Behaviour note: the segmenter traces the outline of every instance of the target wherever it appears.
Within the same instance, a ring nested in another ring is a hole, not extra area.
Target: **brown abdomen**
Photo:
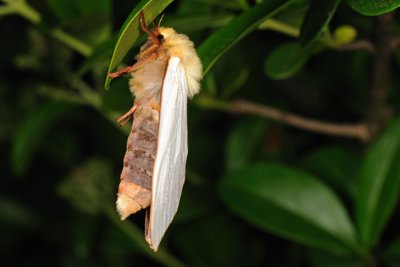
[[[124,163],[121,175],[121,179],[118,191],[117,208],[122,220],[136,212],[149,206],[151,202],[152,175],[156,153],[158,133],[159,117],[159,112],[153,109],[148,105],[144,105],[138,107],[135,113],[132,128],[127,141],[127,148],[123,163]]]

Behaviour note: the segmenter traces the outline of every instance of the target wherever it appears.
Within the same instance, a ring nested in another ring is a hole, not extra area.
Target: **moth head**
[[[175,30],[171,29],[173,28],[167,28],[161,27],[157,29],[158,33],[163,36],[163,39],[169,39],[176,34]]]
[[[155,37],[158,41],[159,44],[161,45],[163,42],[165,38],[165,37],[162,33],[161,35],[160,31],[158,27],[156,28],[155,28],[153,32],[152,32]],[[150,36],[149,39],[151,39]]]

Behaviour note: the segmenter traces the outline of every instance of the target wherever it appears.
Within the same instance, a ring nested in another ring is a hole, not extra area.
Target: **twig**
[[[391,115],[391,111],[386,102],[389,87],[390,75],[390,69],[391,45],[392,39],[390,26],[393,20],[393,13],[388,13],[378,17],[377,16],[376,38],[376,43],[375,45],[376,49],[374,66],[372,74],[372,83],[370,93],[370,108],[367,117],[372,135],[375,135],[385,124]]]
[[[346,137],[358,139],[366,143],[370,138],[370,134],[367,125],[363,123],[349,124],[331,123],[307,118],[264,105],[257,104],[243,100],[236,100],[231,102],[229,111],[236,113],[243,113],[252,114],[271,119],[296,127],[307,130],[326,134],[330,135]]]
[[[374,53],[376,49],[375,48],[373,44],[370,41],[366,40],[359,40],[352,42],[341,45],[334,47],[336,50],[341,51],[349,51],[360,50],[364,50],[371,53]]]
[[[333,123],[321,121],[304,117],[280,110],[266,105],[262,105],[239,99],[228,102],[208,97],[204,95],[199,95],[195,100],[198,105],[204,108],[219,110],[232,113],[243,114],[251,114],[281,122],[286,124],[292,126],[306,130],[330,135],[351,138],[355,138],[361,141],[365,142],[369,141],[371,137],[368,125],[365,123],[344,124],[340,123]]]

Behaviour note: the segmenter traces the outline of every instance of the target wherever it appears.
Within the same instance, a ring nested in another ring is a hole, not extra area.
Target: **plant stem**
[[[113,208],[109,207],[105,207],[105,212],[107,216],[114,224],[117,227],[127,235],[131,239],[137,244],[144,254],[155,261],[160,263],[166,266],[175,267],[183,267],[187,266],[172,255],[166,250],[161,248],[156,252],[151,250],[148,245],[145,241],[143,232],[139,229],[133,224],[128,221],[121,221],[117,216],[116,212]]]
[[[18,14],[35,24],[39,24],[41,20],[41,15],[35,10],[24,0],[16,0],[11,2],[10,1],[10,5],[14,6],[14,8],[17,14]]]
[[[82,55],[86,57],[90,56],[93,52],[91,47],[88,45],[79,40],[65,32],[60,29],[57,28],[50,31],[51,35],[63,43],[72,48],[76,51]]]
[[[393,19],[393,13],[388,13],[381,16],[377,17],[376,34],[376,43],[375,45],[376,49],[374,66],[372,76],[372,84],[370,92],[370,108],[367,117],[373,135],[377,134],[391,116],[391,110],[386,101],[388,93],[390,80],[390,71],[391,43],[392,39],[391,32],[391,26]]]

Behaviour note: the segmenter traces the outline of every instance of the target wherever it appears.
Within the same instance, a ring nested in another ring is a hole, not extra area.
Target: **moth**
[[[146,43],[141,47],[135,64],[108,75],[112,79],[126,73],[130,73],[129,88],[135,98],[133,107],[117,121],[123,124],[133,116],[133,123],[127,142],[126,153],[124,157],[117,197],[116,206],[122,220],[142,209],[147,209],[145,224],[145,237],[151,248],[156,252],[164,234],[171,223],[177,211],[185,178],[185,169],[188,150],[187,137],[187,99],[192,97],[199,92],[202,75],[202,66],[193,44],[186,35],[177,33],[174,29],[161,27],[153,25],[153,31],[146,24],[143,12],[140,12],[140,25],[142,29],[148,36]]]

